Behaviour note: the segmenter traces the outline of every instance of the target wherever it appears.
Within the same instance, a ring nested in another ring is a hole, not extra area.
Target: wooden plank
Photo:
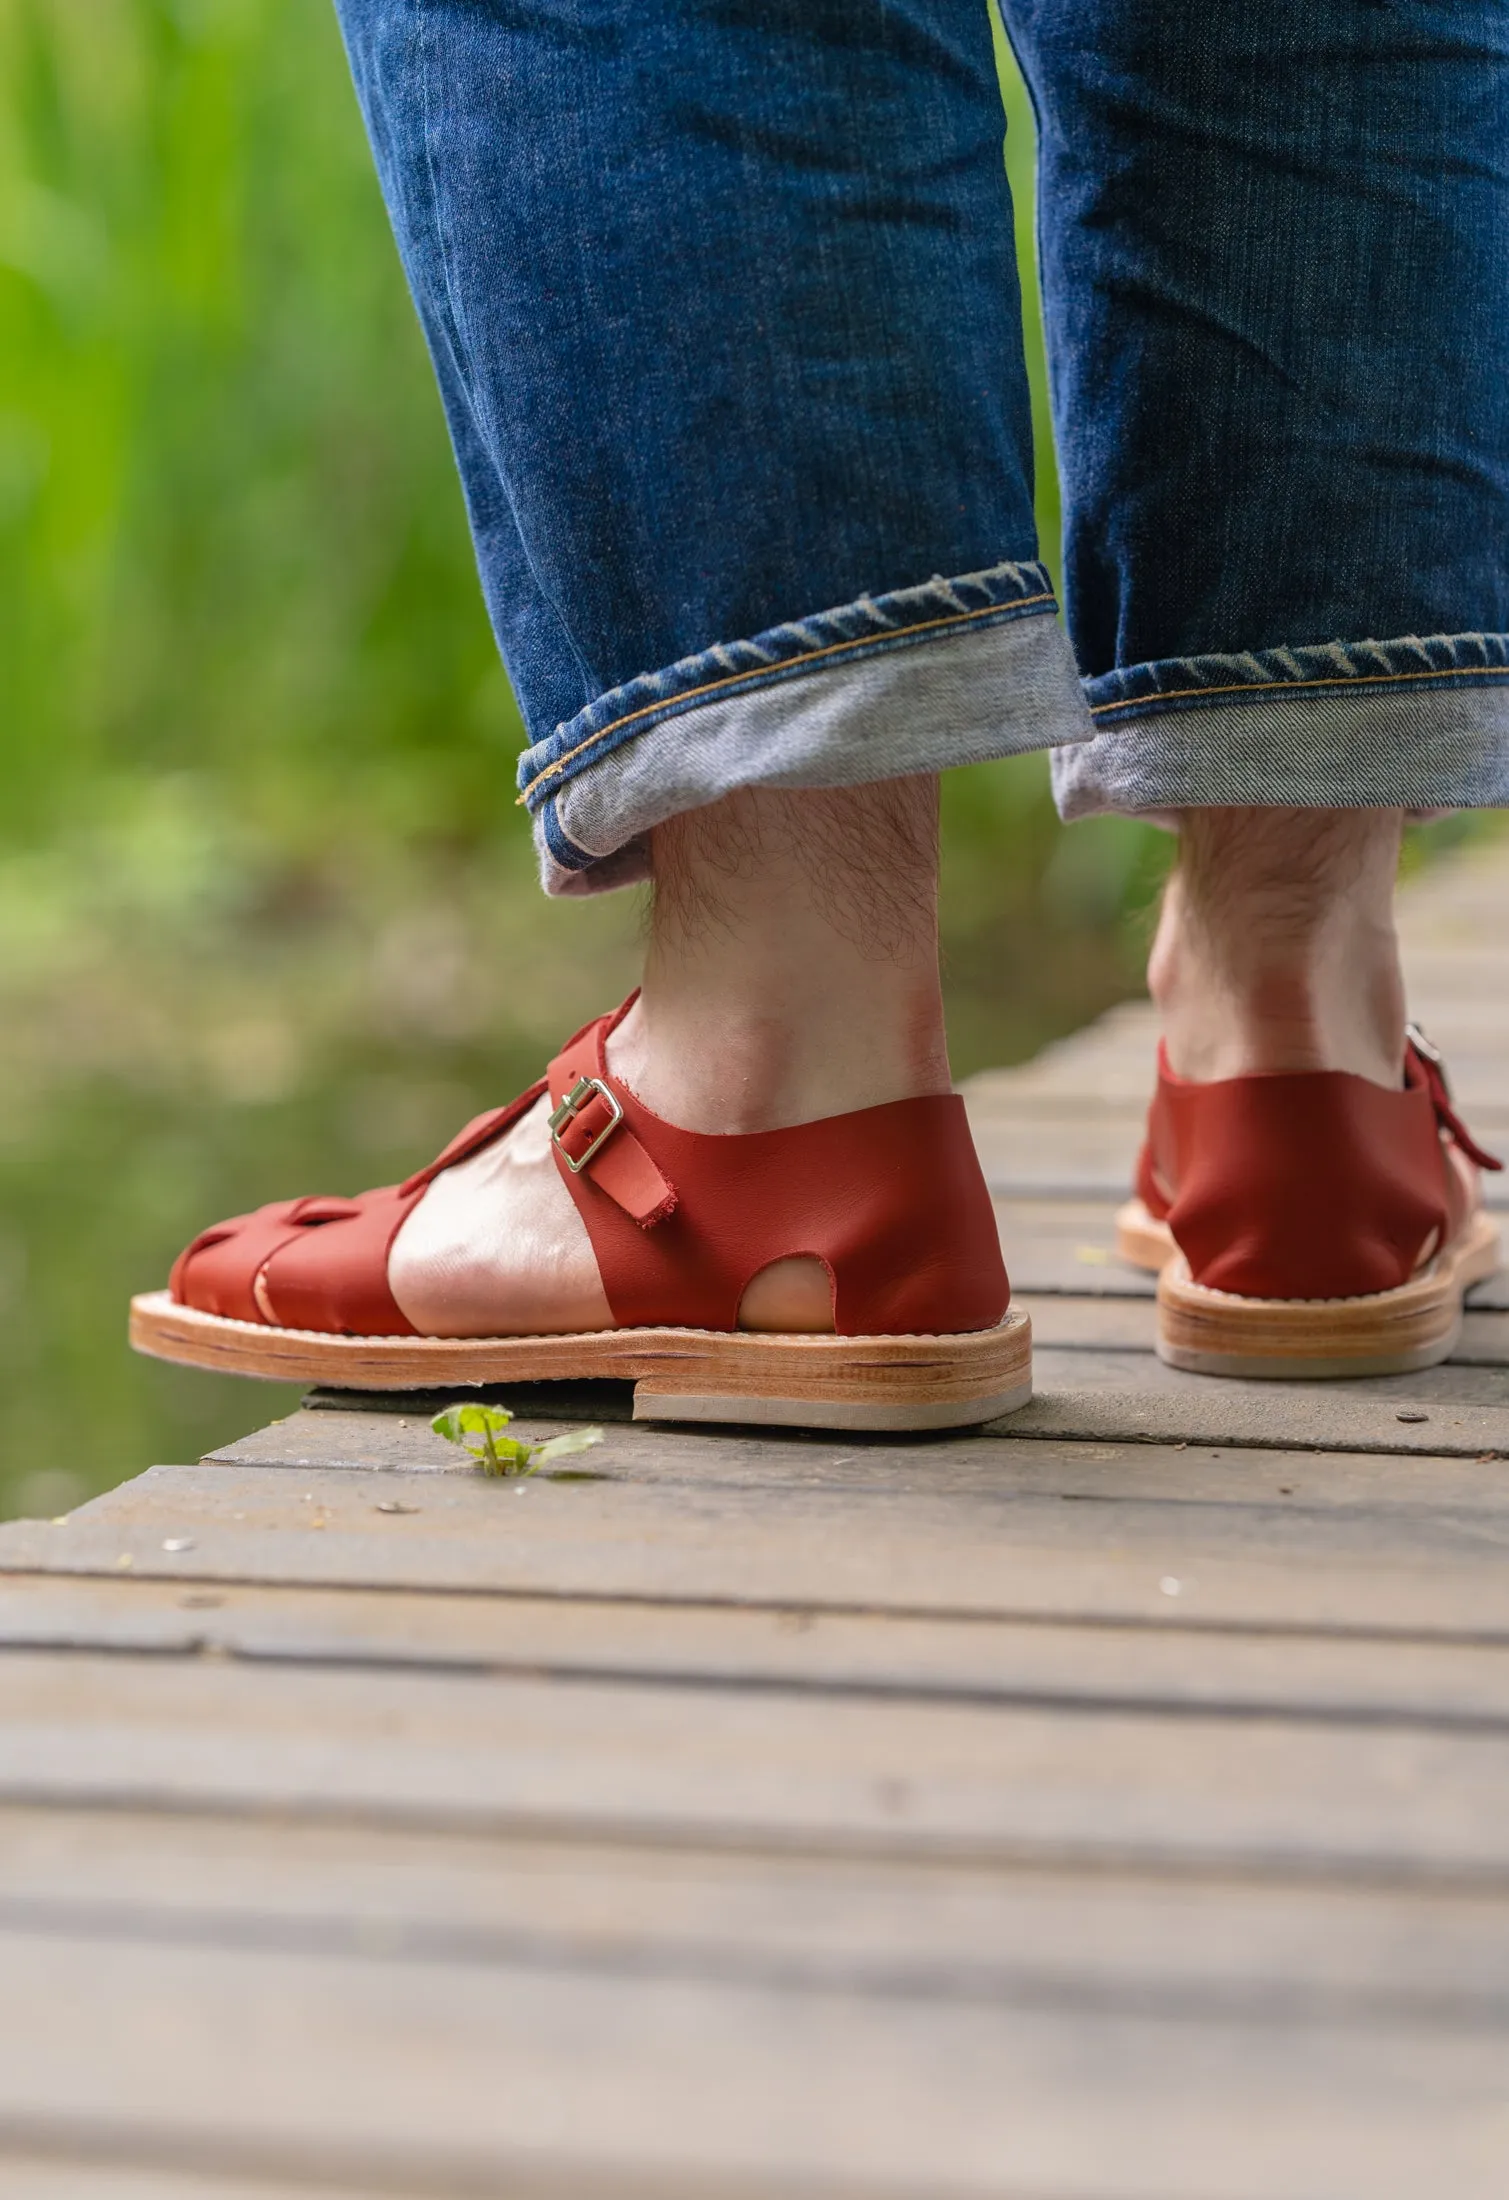
[[[1012,1095],[1009,1085],[983,1092],[978,1078],[964,1087],[974,1141],[993,1194],[1004,1197],[1073,1197],[1117,1201],[1127,1197],[1142,1136],[1146,1105],[1108,1109],[1091,1102],[1077,1107],[1067,1101],[1048,1107]]]
[[[1499,1357],[1507,1331],[1496,1317],[1487,1317],[1485,1341],[1472,1332],[1461,1360],[1404,1376],[1356,1379],[1345,1383],[1244,1382],[1189,1375],[1128,1347],[1139,1310],[1113,1308],[1088,1314],[1077,1304],[1066,1317],[1047,1310],[1047,1335],[1035,1342],[1033,1401],[988,1431],[931,1445],[927,1452],[930,1472],[972,1457],[978,1467],[995,1458],[983,1446],[1043,1439],[1247,1446],[1495,1460],[1509,1451],[1509,1369]],[[328,1434],[307,1417],[274,1426],[299,1433],[299,1446],[280,1449],[281,1440],[264,1431],[212,1455],[217,1459],[296,1464],[299,1460],[446,1467],[446,1448],[427,1434],[435,1399],[407,1401],[410,1411],[390,1416],[391,1438],[373,1440],[371,1412],[358,1423],[355,1415],[331,1415]],[[520,1426],[557,1426],[544,1384],[499,1392],[520,1409]],[[860,1437],[826,1448],[830,1458],[902,1461],[915,1447],[885,1449]],[[575,1399],[573,1416],[606,1419],[626,1409],[619,1390],[600,1401]],[[758,1455],[779,1476],[779,1460],[799,1457],[796,1435],[779,1445],[754,1439]],[[1076,1329],[1088,1339],[1083,1345],[1050,1341]],[[822,1454],[803,1452],[806,1479]],[[352,1394],[351,1406],[365,1410],[378,1402]],[[630,1440],[627,1431],[612,1438],[619,1457]],[[718,1454],[703,1447],[696,1455],[711,1464]],[[669,1429],[660,1441],[677,1442]]]
[[[1028,1313],[1032,1321],[1035,1352],[1052,1347],[1090,1349],[1102,1352],[1153,1352],[1155,1333],[1155,1311],[1151,1296],[1099,1296],[1014,1292],[1013,1303]]]
[[[1024,1294],[1023,1305],[1043,1313],[1042,1333],[1034,1336],[1034,1399],[1029,1406],[993,1426],[1002,1437],[1226,1444],[1479,1458],[1509,1454],[1509,1325],[1490,1315],[1467,1333],[1461,1354],[1444,1366],[1395,1377],[1360,1378],[1342,1384],[1218,1381],[1167,1367],[1135,1344],[1153,1326],[1151,1306],[1077,1299],[1061,1314],[1051,1293],[1041,1299]],[[526,1411],[540,1412],[547,1388],[518,1386],[505,1394]],[[415,1401],[409,1424],[422,1426],[437,1400]],[[587,1400],[576,1411],[592,1415],[595,1405]],[[230,1446],[221,1456],[246,1456]],[[617,1397],[605,1402],[626,1411]]]
[[[344,2200],[366,2200],[361,2187],[305,2182],[221,2174],[222,2161],[208,2161],[197,2147],[191,2160],[163,2158],[178,2151],[170,2144],[151,2149],[156,2159],[141,2161],[142,2134],[102,2134],[56,2129],[44,2134],[32,2128],[20,2132],[13,2125],[10,2133],[0,2129],[0,2200]],[[136,2163],[84,2159],[97,2147],[112,2153],[125,2152],[139,2156]],[[72,2160],[33,2151],[38,2144],[59,2148]],[[10,2141],[17,2141],[20,2151],[10,2152]]]
[[[674,2200],[996,2194],[1039,2200],[1291,2200],[1295,2193],[1499,2195],[1509,2177],[1502,2066],[1509,2011],[1509,1467],[1509,1277],[1480,1290],[1455,1364],[1401,1381],[1326,1388],[1203,1384],[1151,1359],[1151,1281],[1116,1265],[1111,1227],[1151,1083],[1152,1014],[1133,1002],[1023,1070],[968,1092],[1017,1287],[1035,1300],[1041,1397],[1009,1430],[934,1445],[627,1428],[625,1393],[512,1397],[543,1434],[548,1413],[612,1422],[599,1482],[487,1486],[428,1433],[428,1410],[304,1412],[203,1469],[161,1469],[69,1520],[0,1530],[0,2062],[0,2190],[90,2200],[338,2191]],[[1481,1018],[1509,975],[1509,877],[1501,852],[1415,886],[1404,902],[1413,1004],[1451,1055],[1462,1101],[1488,1143],[1509,1132],[1509,1035]]]
[[[1090,1625],[542,1598],[462,1598],[399,1590],[320,1590],[236,1587],[212,1593],[159,1582],[28,1577],[0,1584],[0,1649],[208,1656],[275,1662],[680,1682],[915,1699],[1169,1711],[1194,1708],[1254,1716],[1509,1729],[1509,1644],[1292,1630],[1202,1630],[1195,1650],[1187,1627]]]
[[[1143,1447],[1021,1445],[968,1457],[924,1488],[934,1446],[915,1446],[905,1460],[914,1482],[887,1486],[888,1459],[857,1453],[835,1461],[829,1487],[804,1484],[801,1459],[774,1454],[788,1475],[699,1481],[682,1453],[680,1479],[573,1486],[491,1485],[467,1474],[373,1480],[359,1470],[303,1468],[294,1475],[252,1467],[158,1469],[87,1507],[65,1524],[15,1523],[0,1531],[0,1571],[166,1578],[190,1585],[240,1581],[925,1612],[962,1615],[1377,1631],[1499,1638],[1509,1626],[1504,1470],[1440,1461],[1426,1482],[1403,1461],[1143,1451]],[[382,1519],[375,1506],[398,1495],[420,1511]],[[740,1444],[726,1439],[723,1474],[740,1474]]]
[[[1509,1314],[1480,1306],[1470,1306],[1464,1319],[1463,1334],[1450,1363],[1454,1365],[1509,1367]],[[1495,1282],[1503,1293],[1506,1280],[1502,1275]]]
[[[988,1706],[779,1691],[243,1663],[13,1652],[0,1661],[0,1799],[86,1806],[265,1812],[312,1819],[946,1860],[1233,1871],[1454,1884],[1509,1894],[1509,1756],[1500,1733],[1181,1712]]]
[[[1052,1997],[1172,2016],[1199,2008],[1289,2011],[1311,2022],[1509,2025],[1509,1903],[1471,1890],[1063,1868],[968,1868],[917,1861],[601,1843],[171,1814],[0,1807],[1,1920],[6,1928],[103,1940],[421,1960],[681,1978],[965,2002]]]
[[[1502,1312],[1509,1311],[1509,1270],[1501,1268],[1495,1276],[1476,1286],[1468,1293],[1466,1302],[1469,1308]]]
[[[1270,1504],[1282,1486],[1298,1480],[1316,1503],[1407,1505],[1421,1524],[1439,1508],[1498,1511],[1509,1504],[1509,1477],[1499,1459],[1432,1451],[1438,1423],[1430,1408],[1406,1405],[1382,1449],[1311,1457],[1276,1446],[1220,1446],[1136,1441],[1113,1445],[989,1432],[945,1439],[830,1437],[720,1429],[690,1431],[644,1424],[609,1428],[604,1445],[587,1458],[597,1480],[534,1484],[583,1495],[608,1483],[674,1484],[695,1491],[726,1485],[753,1490],[823,1489],[937,1496],[958,1492],[1041,1498],[1086,1488],[1101,1498]],[[217,1467],[371,1468],[442,1474],[483,1490],[489,1487],[457,1449],[432,1436],[427,1418],[354,1408],[336,1413],[300,1411],[210,1455],[201,1468],[153,1468],[153,1477],[188,1477],[210,1497],[225,1485]],[[75,1523],[122,1516],[138,1499],[111,1491],[70,1516]],[[532,1439],[562,1425],[544,1416],[521,1415],[516,1426]],[[1405,1463],[1413,1456],[1432,1460],[1428,1482]],[[123,1488],[134,1493],[159,1487],[140,1478]],[[19,1528],[0,1527],[2,1555]],[[1018,1414],[999,1426],[1003,1432],[1021,1423]]]
[[[1435,1013],[1443,1000],[1462,999],[1480,1008],[1509,997],[1509,957],[1501,947],[1468,936],[1455,938],[1447,945],[1430,940],[1427,930],[1419,921],[1420,908],[1412,890],[1407,897],[1401,952],[1408,993],[1423,1017]],[[1500,894],[1499,929],[1509,912],[1509,898]]]
[[[1055,1294],[1152,1300],[1156,1288],[1155,1277],[1121,1262],[1116,1254],[1115,1201],[1017,1198],[996,1201],[997,1219],[1014,1295]]]
[[[1509,1372],[1496,1365],[1447,1365],[1400,1376],[1353,1379],[1343,1384],[1222,1381],[1167,1367],[1150,1356],[1047,1347],[1034,1353],[1034,1398],[1009,1424],[1022,1436],[1242,1444],[1379,1452],[1420,1450],[1460,1456],[1509,1456]]]
[[[916,1998],[725,1989],[699,1981],[566,1977],[522,1967],[510,1975],[460,1964],[263,1955],[7,1934],[0,1943],[0,2123],[73,2135],[76,2148],[101,2131],[134,2139],[145,2158],[189,2152],[233,2170],[258,2165],[376,2192],[659,2195],[661,2200],[806,2200],[806,2196],[1097,2196],[1097,2200],[1264,2200],[1315,2191],[1404,2200],[1439,2189],[1459,2200],[1498,2200],[1509,2165],[1501,2036],[1403,2026],[1355,2032],[1236,2013],[1181,2021],[1042,2004],[959,2007]]]

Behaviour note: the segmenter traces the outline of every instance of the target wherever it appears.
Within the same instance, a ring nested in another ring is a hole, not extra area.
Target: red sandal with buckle
[[[1201,1085],[1173,1074],[1163,1052],[1133,1199],[1118,1215],[1118,1250],[1131,1264],[1158,1271],[1158,1356],[1175,1367],[1225,1376],[1319,1378],[1404,1372],[1444,1361],[1459,1340],[1465,1291],[1499,1265],[1499,1229],[1482,1207],[1478,1171],[1503,1166],[1474,1142],[1453,1107],[1440,1057],[1416,1026],[1409,1029],[1403,1089],[1391,1091],[1350,1073],[1258,1074]]]
[[[603,1047],[629,1005],[578,1032],[528,1093],[470,1123],[434,1162],[401,1185],[349,1198],[309,1198],[270,1205],[202,1232],[176,1261],[168,1289],[132,1301],[131,1342],[144,1353],[219,1371],[357,1389],[402,1389],[599,1377],[635,1379],[635,1418],[898,1430],[974,1425],[1024,1405],[1031,1392],[1030,1319],[1012,1311],[992,1207],[957,1095],[899,1101],[772,1132],[721,1135],[690,1132],[662,1121],[608,1070]],[[555,1163],[586,1224],[616,1327],[571,1335],[447,1339],[415,1334],[388,1289],[386,1261],[396,1233],[435,1176],[501,1136],[549,1089]],[[834,1334],[760,1333],[737,1328],[742,1293],[760,1270],[787,1256],[816,1256],[832,1278]]]

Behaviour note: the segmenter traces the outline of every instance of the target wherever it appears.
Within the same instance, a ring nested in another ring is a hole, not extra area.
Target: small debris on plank
[[[171,1537],[164,1540],[161,1547],[165,1553],[178,1553],[190,1551],[195,1548],[194,1539],[189,1537]]]
[[[394,1500],[385,1500],[377,1503],[373,1509],[379,1513],[389,1515],[409,1515],[418,1513],[421,1508]]]
[[[209,1609],[221,1607],[225,1600],[221,1595],[204,1593],[191,1593],[183,1596],[178,1600],[180,1608],[193,1609]]]
[[[1160,1581],[1159,1586],[1161,1593],[1169,1597],[1178,1597],[1182,1592],[1182,1583],[1177,1577],[1165,1576]]]
[[[1427,1422],[1429,1417],[1426,1412],[1419,1410],[1401,1410],[1396,1413],[1396,1419],[1402,1423],[1410,1423],[1414,1424]]]

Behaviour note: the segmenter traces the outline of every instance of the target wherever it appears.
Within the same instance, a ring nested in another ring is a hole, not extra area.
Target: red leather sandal
[[[1316,1378],[1404,1372],[1445,1360],[1460,1336],[1464,1292],[1499,1265],[1499,1229],[1482,1208],[1478,1171],[1503,1166],[1474,1142],[1451,1103],[1440,1056],[1415,1026],[1410,1028],[1403,1089],[1391,1091],[1349,1073],[1261,1074],[1200,1085],[1174,1075],[1163,1052],[1133,1199],[1118,1215],[1118,1250],[1129,1263],[1158,1271],[1158,1353],[1173,1366],[1221,1376]]]
[[[175,1262],[169,1289],[133,1300],[131,1340],[141,1352],[214,1370],[366,1390],[600,1377],[633,1378],[635,1418],[766,1423],[857,1429],[927,1429],[976,1424],[1022,1406],[1031,1394],[1030,1319],[1012,1311],[991,1203],[957,1095],[907,1100],[766,1133],[709,1136],[664,1123],[608,1071],[603,1046],[629,1005],[578,1032],[529,1092],[471,1122],[434,1162],[401,1185],[357,1196],[279,1202],[205,1230]],[[400,1226],[436,1175],[501,1136],[548,1088],[555,1163],[586,1224],[616,1327],[571,1335],[446,1339],[415,1334],[387,1286],[387,1255]],[[820,1258],[832,1278],[835,1334],[764,1334],[737,1328],[743,1290],[772,1261],[795,1254]]]

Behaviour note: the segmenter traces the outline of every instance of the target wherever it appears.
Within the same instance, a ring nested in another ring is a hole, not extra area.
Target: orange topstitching
[[[1417,679],[1475,675],[1509,677],[1509,667],[1467,666],[1446,668],[1431,668],[1408,672],[1364,674],[1289,681],[1240,682],[1218,687],[1206,687],[1154,692],[1146,696],[1132,697],[1090,706],[1090,716],[1167,700],[1241,693],[1249,693],[1351,684],[1385,684]]]
[[[608,724],[542,769],[516,799],[516,806],[524,806],[530,793],[544,780],[559,773],[572,760],[607,735],[671,705],[697,699],[751,679],[809,663],[839,651],[858,648],[874,640],[888,640],[963,623],[994,612],[1022,609],[1055,601],[1051,591],[1034,596],[954,614],[873,635],[838,642],[774,665],[758,666],[652,704]]]

